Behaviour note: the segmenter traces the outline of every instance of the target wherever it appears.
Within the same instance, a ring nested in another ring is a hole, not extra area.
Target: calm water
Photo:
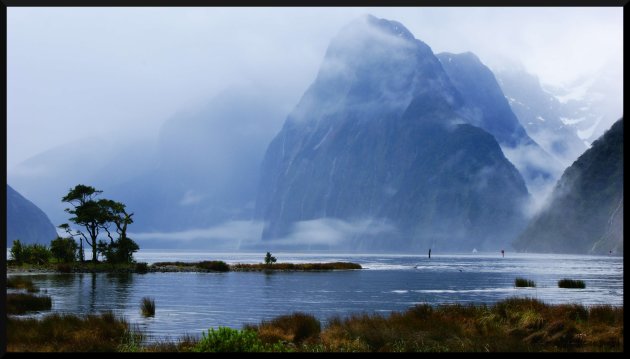
[[[492,303],[508,297],[533,297],[548,303],[566,303],[623,305],[623,259],[619,257],[529,254],[493,254],[432,255],[431,260],[424,256],[390,255],[304,254],[274,253],[279,262],[314,262],[349,261],[361,264],[365,270],[325,272],[245,273],[155,273],[122,275],[100,274],[61,274],[32,275],[33,281],[53,298],[53,312],[92,313],[112,310],[145,331],[154,340],[179,337],[185,333],[196,336],[211,327],[226,326],[240,329],[246,323],[258,323],[262,320],[298,311],[311,313],[324,322],[335,315],[345,316],[351,313],[401,311],[419,303]],[[228,263],[261,263],[264,254],[181,252],[144,250],[136,254],[136,260],[151,263],[159,261],[178,261],[222,260]],[[156,306],[155,318],[145,318],[140,315],[140,300],[146,296],[154,298]],[[563,278],[580,279],[586,282],[586,289],[557,289],[557,281]],[[523,277],[536,281],[537,288],[514,288],[515,277]]]

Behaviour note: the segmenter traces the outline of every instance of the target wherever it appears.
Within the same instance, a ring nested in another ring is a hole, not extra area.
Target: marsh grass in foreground
[[[534,281],[532,280],[527,279],[523,278],[516,278],[515,281],[515,287],[534,287],[536,286]]]
[[[582,352],[623,351],[623,308],[608,306],[586,307],[574,304],[548,305],[535,299],[521,298],[510,298],[491,305],[417,305],[403,312],[394,312],[389,315],[373,314],[356,314],[343,318],[331,318],[325,328],[312,315],[301,313],[283,316],[255,325],[246,325],[243,330],[225,328],[211,329],[199,339],[186,336],[175,342],[144,344],[142,335],[130,330],[125,320],[115,319],[111,314],[84,317],[51,315],[39,320],[8,318],[7,330],[9,337],[7,349],[11,351],[118,351],[147,352],[176,351],[248,351],[349,352],[446,351],[467,352],[471,351],[528,352],[557,351],[564,352]]]
[[[581,280],[563,279],[562,279],[558,281],[558,287],[561,288],[582,289],[586,288],[585,287],[585,282]]]
[[[28,312],[37,311],[50,310],[52,307],[52,301],[50,296],[41,296],[25,293],[7,293],[7,301],[6,306],[7,314],[24,314]]]
[[[125,320],[115,317],[113,313],[109,312],[98,315],[88,315],[84,316],[51,314],[39,319],[31,318],[25,319],[7,318],[7,351],[14,352],[114,352],[120,350],[121,345],[130,341],[136,335],[129,331],[129,325]]]

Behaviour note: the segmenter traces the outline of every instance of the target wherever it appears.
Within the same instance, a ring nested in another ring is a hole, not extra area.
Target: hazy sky
[[[131,8],[8,7],[7,12],[7,105],[7,151],[8,169],[31,156],[61,144],[92,134],[122,136],[153,135],[162,123],[175,113],[193,108],[229,86],[242,83],[256,84],[274,92],[274,100],[289,111],[314,79],[329,42],[343,26],[360,15],[367,14],[401,22],[419,39],[428,44],[435,53],[472,51],[492,68],[506,59],[519,61],[545,83],[559,84],[596,71],[613,57],[622,55],[623,8],[395,8],[391,7],[365,8]],[[280,128],[285,118],[279,118],[269,125]]]

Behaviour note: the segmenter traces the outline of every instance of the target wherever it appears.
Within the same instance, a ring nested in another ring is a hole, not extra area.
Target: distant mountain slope
[[[531,193],[536,192],[538,186],[545,185],[552,186],[565,167],[551,156],[530,137],[513,112],[492,71],[480,61],[478,57],[470,52],[459,54],[441,53],[437,56],[453,84],[464,97],[464,106],[458,111],[472,124],[482,128],[492,134],[498,141],[506,156],[519,170],[523,176]]]
[[[453,85],[429,46],[417,39],[400,23],[367,16],[350,23],[332,40],[317,76],[268,148],[263,163],[256,207],[257,216],[265,222],[262,238],[272,244],[274,240],[293,241],[292,232],[302,223],[324,218],[343,220],[349,226],[358,223],[370,223],[343,244],[330,244],[350,250],[407,251],[434,247],[446,251],[498,248],[507,245],[524,224],[521,208],[529,196],[523,178],[503,154],[495,138],[483,129],[474,126],[457,111],[464,105],[464,98]]]
[[[562,163],[564,167],[568,167],[588,148],[582,139],[578,137],[575,129],[562,121],[563,115],[563,105],[551,94],[543,89],[537,77],[528,73],[522,68],[505,68],[495,73],[500,85],[513,111],[529,135],[547,152],[552,155]]]
[[[552,193],[550,203],[530,223],[514,244],[515,248],[521,251],[587,254],[606,254],[610,251],[622,254],[623,244],[623,119],[620,119],[565,171]]]
[[[57,234],[55,227],[50,221],[43,211],[8,185],[7,186],[7,246],[10,247],[14,240],[18,239],[24,244],[32,244],[36,243],[49,245],[50,241],[56,238]]]

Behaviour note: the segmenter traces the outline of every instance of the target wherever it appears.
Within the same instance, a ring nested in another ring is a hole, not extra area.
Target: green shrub
[[[202,332],[202,338],[194,347],[192,351],[199,352],[281,352],[290,350],[280,343],[272,344],[264,344],[260,339],[255,331],[248,329],[242,330],[238,330],[227,327],[220,327],[216,330],[210,328],[207,334]]]
[[[49,250],[47,246],[39,244],[25,245],[21,243],[19,239],[14,241],[10,251],[11,258],[18,264],[28,263],[29,264],[44,264],[48,263],[52,255],[51,251]]]
[[[78,246],[76,242],[73,238],[66,238],[58,237],[51,241],[50,250],[52,255],[57,261],[67,263],[76,261],[78,252]]]
[[[141,301],[141,311],[144,316],[154,316],[155,314],[155,304],[154,300],[148,297],[144,297]]]
[[[573,288],[584,289],[585,287],[585,282],[581,280],[577,280],[567,279],[566,278],[558,281],[558,287],[561,288]]]
[[[516,278],[515,281],[515,286],[518,287],[534,287],[536,286],[534,281],[523,278]]]
[[[20,240],[16,238],[13,242],[10,252],[11,259],[17,263],[17,264],[21,264],[25,262],[26,259],[24,253],[23,245],[22,245]]]

